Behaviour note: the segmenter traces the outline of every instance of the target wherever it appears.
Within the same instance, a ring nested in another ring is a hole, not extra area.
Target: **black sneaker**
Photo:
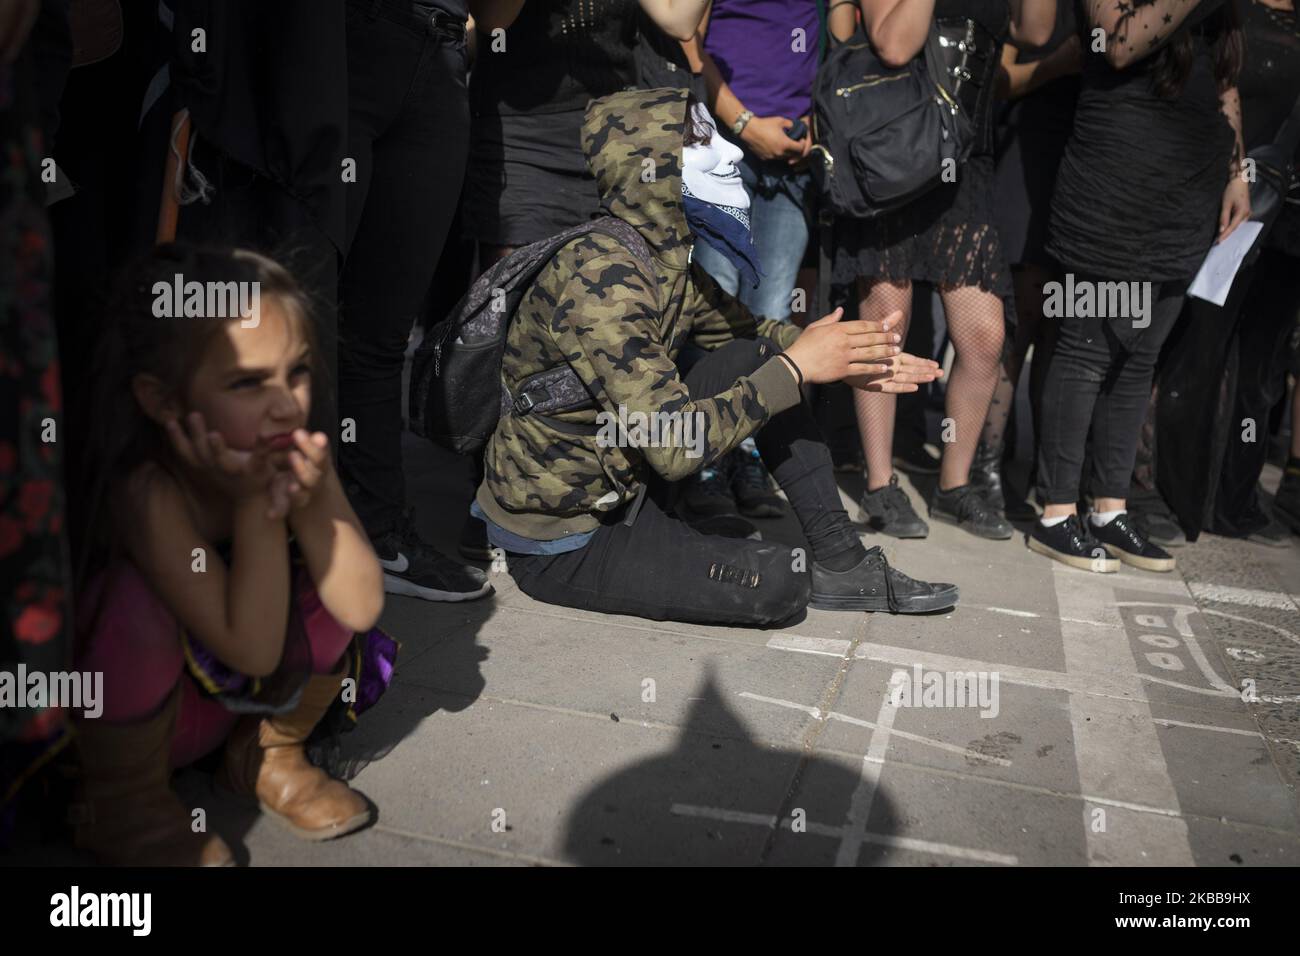
[[[731,475],[731,488],[740,513],[748,517],[765,518],[779,517],[783,514],[782,499],[774,492],[767,470],[758,454],[742,448],[737,453]]]
[[[384,571],[384,586],[387,593],[415,597],[441,602],[459,602],[483,597],[493,590],[486,574],[480,569],[464,565],[442,554],[418,538],[411,521],[405,518],[403,531],[391,531],[371,540]]]
[[[1001,471],[1001,449],[993,448],[980,441],[970,471],[970,484],[984,499],[992,511],[999,515],[1006,516],[1006,506]]]
[[[1089,519],[1089,526],[1093,537],[1114,557],[1127,564],[1146,570],[1161,572],[1173,571],[1176,561],[1162,548],[1146,539],[1134,526],[1126,513],[1121,513],[1105,524],[1098,526]]]
[[[731,490],[730,475],[732,464],[730,456],[725,456],[713,464],[705,467],[684,480],[680,496],[681,501],[692,514],[700,517],[738,514],[736,503]]]
[[[1113,573],[1119,571],[1119,561],[1109,556],[1104,546],[1083,529],[1076,514],[1071,514],[1065,520],[1050,527],[1044,526],[1040,520],[1035,522],[1027,538],[1026,544],[1030,549],[1075,568],[1103,573]]]
[[[467,560],[488,562],[493,559],[492,547],[488,539],[486,522],[471,516],[466,521],[463,527],[458,544],[458,550],[461,556]]]
[[[1290,546],[1291,533],[1288,528],[1280,524],[1275,520],[1267,518],[1264,524],[1251,531],[1245,536],[1245,540],[1270,547],[1285,548]]]
[[[844,571],[832,571],[815,562],[812,566],[812,579],[809,606],[818,609],[850,611],[888,611],[892,613],[922,613],[942,610],[956,606],[959,598],[959,588],[954,584],[918,581],[891,567],[880,548],[872,547],[858,565]]]
[[[684,480],[679,497],[679,516],[691,526],[702,533],[740,539],[761,540],[761,534],[752,523],[740,515],[731,490],[731,473],[735,464],[732,455],[727,455]]]
[[[985,499],[975,488],[972,483],[945,491],[937,487],[931,500],[929,513],[932,518],[958,526],[979,537],[991,540],[1007,540],[1013,536],[1014,530],[1011,525],[993,511]]]
[[[874,491],[869,490],[864,493],[860,503],[864,520],[872,530],[897,538],[924,538],[928,536],[929,528],[912,507],[909,497],[898,484],[897,475],[892,475],[889,484]]]
[[[1128,511],[1129,522],[1143,538],[1163,548],[1186,546],[1187,542],[1185,534],[1171,514],[1158,507],[1152,510]]]

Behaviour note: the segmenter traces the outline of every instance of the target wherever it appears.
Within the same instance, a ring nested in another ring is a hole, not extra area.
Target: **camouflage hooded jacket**
[[[569,363],[595,397],[599,406],[556,414],[551,422],[537,415],[504,414],[485,452],[485,478],[475,498],[486,515],[500,527],[533,540],[549,540],[596,529],[602,518],[637,497],[652,470],[670,481],[685,478],[734,448],[775,414],[798,403],[801,394],[787,366],[775,356],[717,396],[691,395],[674,362],[686,339],[712,350],[739,338],[769,337],[785,349],[799,336],[798,327],[770,320],[758,321],[690,260],[693,241],[682,207],[680,167],[687,112],[685,90],[624,91],[590,103],[582,132],[583,146],[606,212],[633,226],[652,250],[654,268],[648,268],[615,238],[592,232],[566,245],[541,272],[512,319],[501,373],[513,393],[527,376]],[[617,415],[635,423],[636,413],[674,415],[699,426],[693,440],[621,445],[579,428],[557,428],[556,421],[590,431]]]

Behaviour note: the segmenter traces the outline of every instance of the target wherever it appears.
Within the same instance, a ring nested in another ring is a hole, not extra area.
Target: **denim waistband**
[[[430,0],[349,0],[350,5],[372,19],[380,16],[390,21],[443,39],[464,42],[466,35],[465,22]]]

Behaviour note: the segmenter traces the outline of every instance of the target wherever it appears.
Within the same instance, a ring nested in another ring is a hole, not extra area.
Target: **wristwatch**
[[[752,111],[745,109],[740,114],[735,122],[731,125],[731,131],[738,136],[742,134],[743,130],[747,124],[754,116]]]

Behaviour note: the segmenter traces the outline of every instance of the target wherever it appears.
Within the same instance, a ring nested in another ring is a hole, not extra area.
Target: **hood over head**
[[[591,171],[596,181],[603,209],[635,227],[667,267],[687,269],[692,238],[683,209],[681,160],[687,119],[687,89],[660,89],[619,92],[590,102],[582,130],[582,144]]]

